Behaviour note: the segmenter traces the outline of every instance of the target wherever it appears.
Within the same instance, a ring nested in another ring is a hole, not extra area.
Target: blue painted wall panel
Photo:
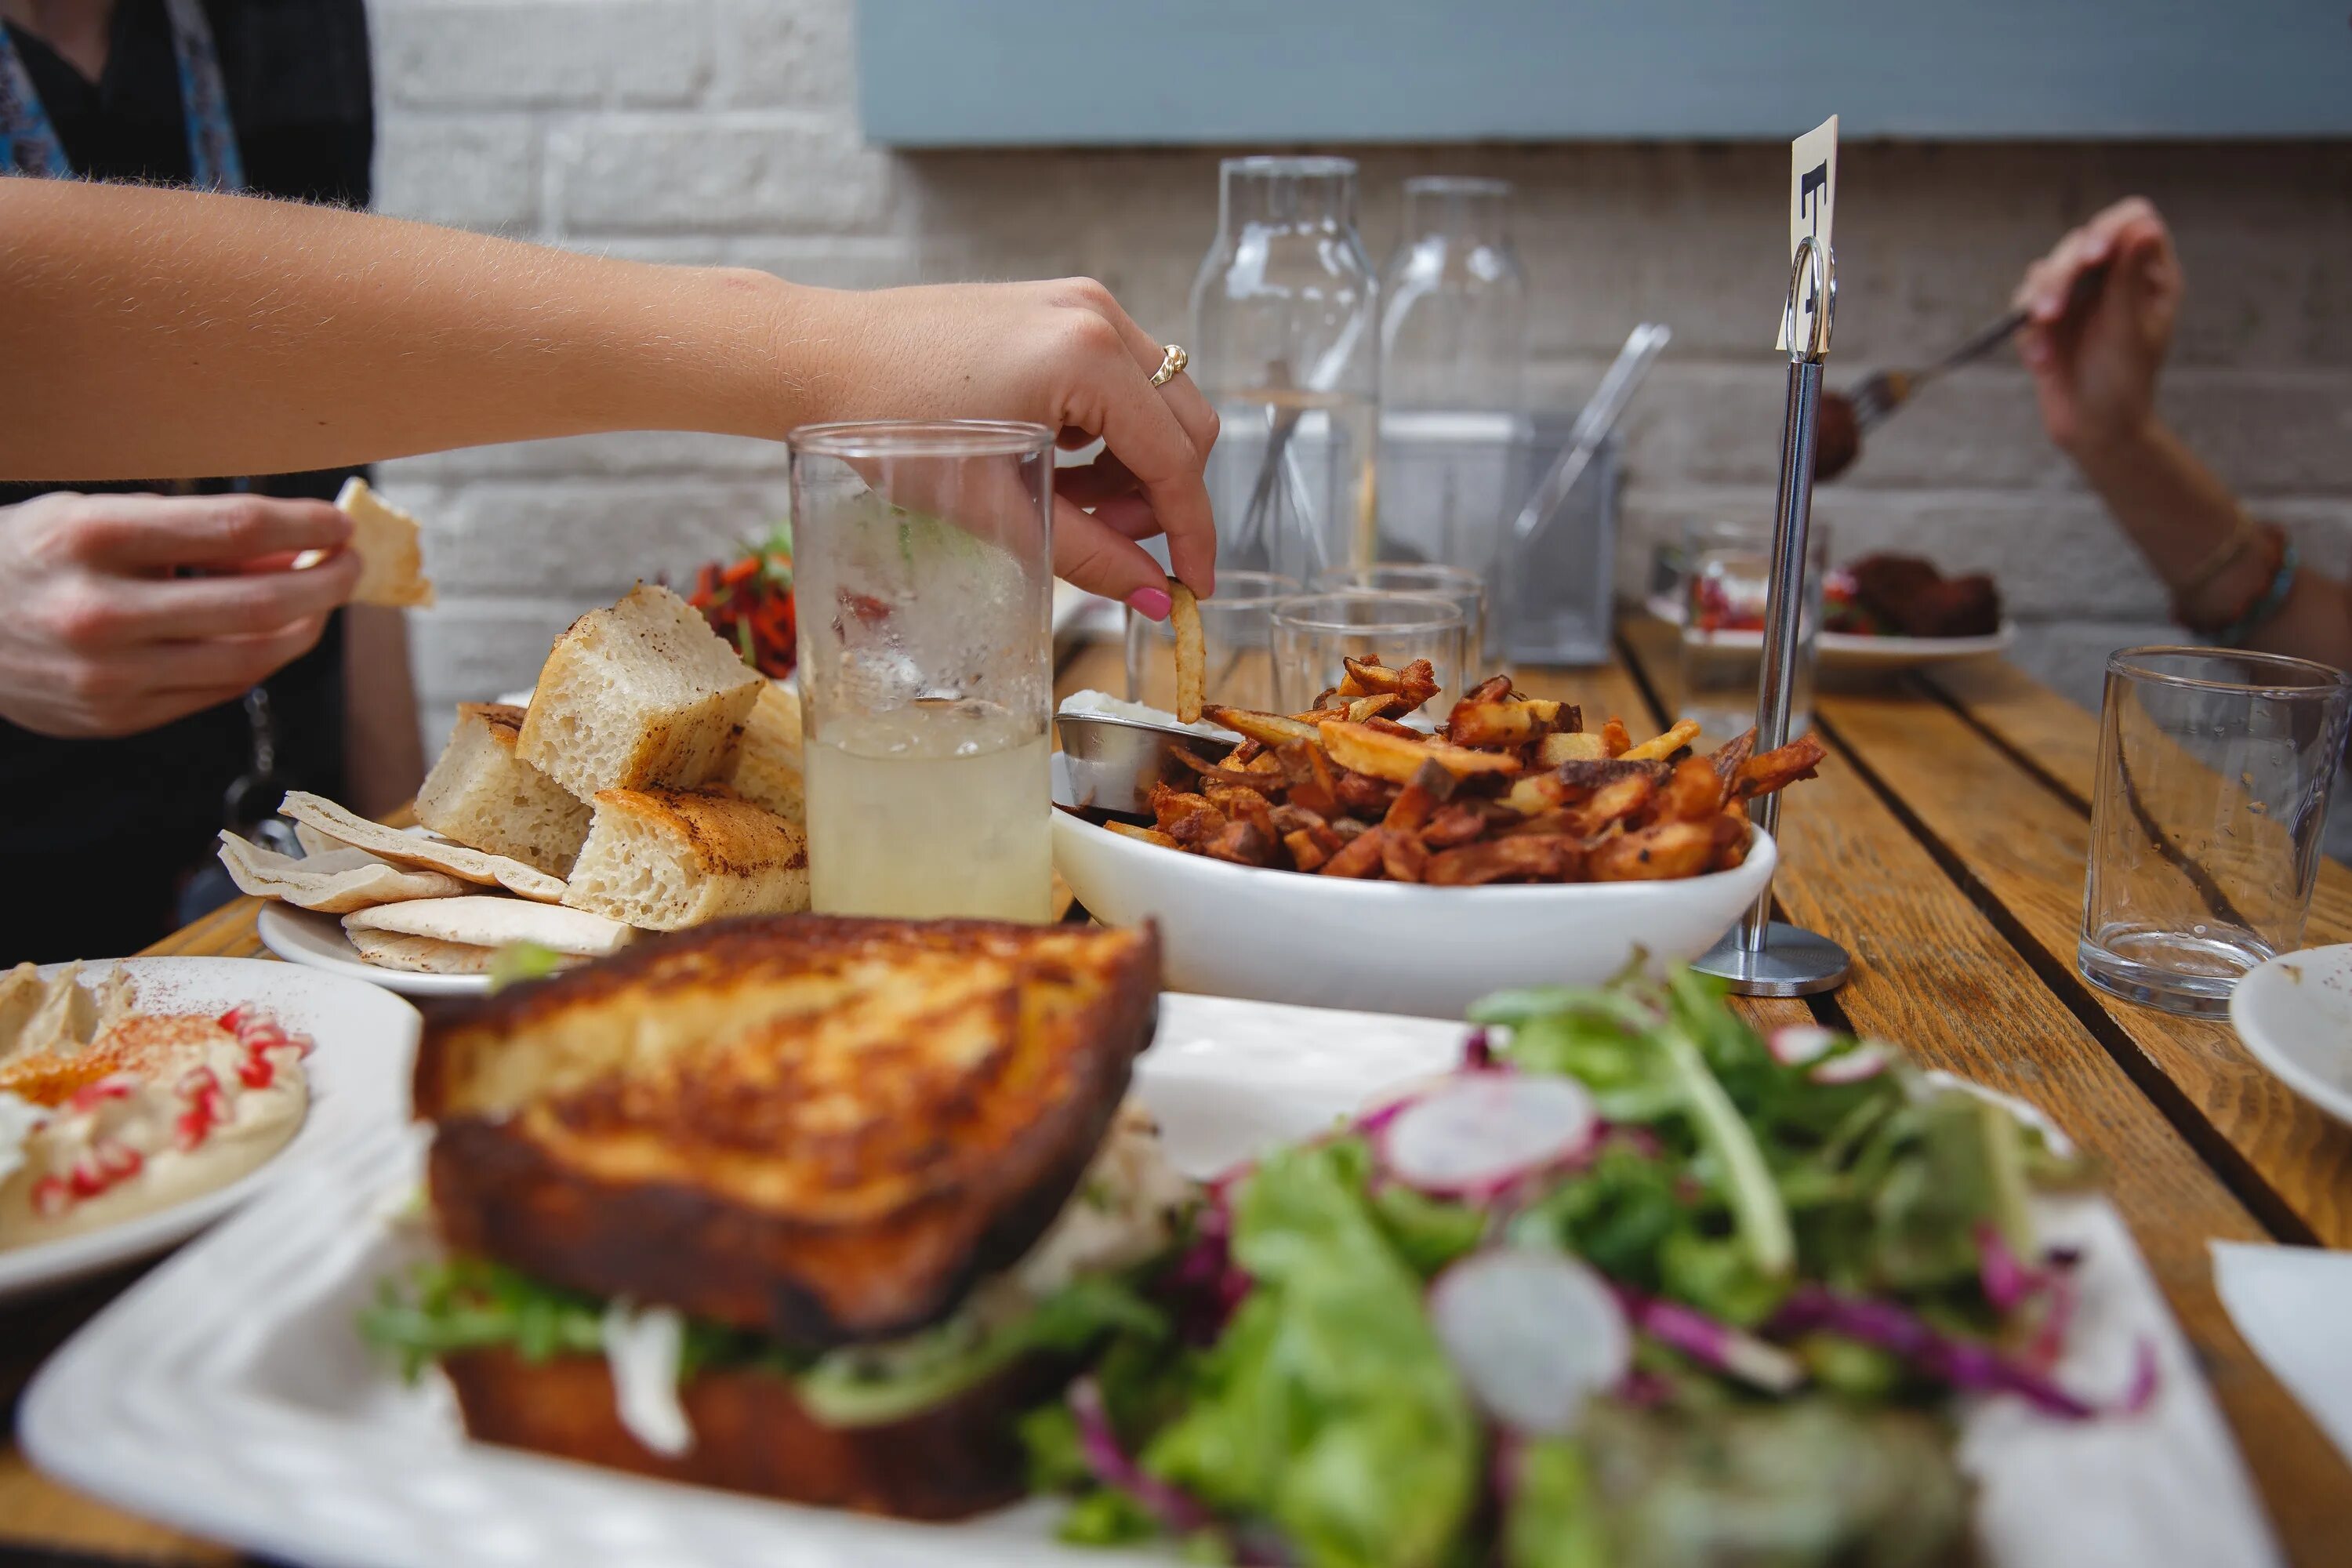
[[[1343,142],[1784,139],[1838,111],[1845,136],[1941,139],[2333,138],[2352,135],[2352,4],[2345,0],[1499,0],[1456,5],[1369,0],[858,0],[860,103],[868,139],[899,146],[1234,144]]]

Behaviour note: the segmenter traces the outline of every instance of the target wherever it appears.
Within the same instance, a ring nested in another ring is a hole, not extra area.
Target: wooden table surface
[[[1843,942],[1856,960],[1850,983],[1827,999],[1741,1004],[1760,1023],[1816,1019],[1897,1040],[1918,1058],[2032,1101],[2105,1165],[2110,1189],[2210,1381],[2291,1563],[2315,1568],[2352,1558],[2352,1471],[2234,1331],[2213,1289],[2208,1244],[2216,1238],[2352,1247],[2352,1131],[2320,1115],[2261,1070],[2225,1026],[2184,1020],[2121,1002],[2083,983],[2074,966],[2097,736],[2095,720],[2002,662],[1983,659],[1856,690],[1824,690],[1816,717],[1832,757],[1820,777],[1788,795],[1776,891],[1787,916]],[[12,1445],[0,1452],[0,1562],[15,1544],[181,1564],[237,1562],[236,1553],[81,1500],[33,1473]],[[1589,716],[1617,712],[1637,731],[1662,726],[1676,700],[1673,632],[1653,620],[1625,625],[1618,661],[1603,669],[1521,671],[1524,690],[1581,701]],[[0,1387],[12,1398],[46,1351],[129,1282],[121,1277],[0,1316]],[[148,950],[155,953],[260,954],[252,900],[230,905]],[[2352,871],[2325,861],[2307,942],[2352,941]],[[1123,679],[1118,645],[1093,642],[1066,654],[1058,687],[1118,689]]]

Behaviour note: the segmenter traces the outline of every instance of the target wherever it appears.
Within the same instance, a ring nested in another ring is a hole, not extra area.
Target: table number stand
[[[1802,604],[1820,398],[1835,301],[1834,262],[1828,244],[1809,236],[1798,241],[1783,321],[1790,362],[1754,746],[1759,754],[1788,742]],[[1801,997],[1833,990],[1847,979],[1851,960],[1842,946],[1826,937],[1772,917],[1769,886],[1738,925],[1692,966],[1725,981],[1736,994]],[[1748,805],[1752,821],[1777,841],[1781,796],[1774,792],[1758,797]],[[1806,299],[1813,300],[1809,332],[1801,332]]]

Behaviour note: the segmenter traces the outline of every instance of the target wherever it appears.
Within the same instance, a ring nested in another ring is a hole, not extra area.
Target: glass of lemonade
[[[910,918],[964,917],[1044,921],[1051,917],[1050,769],[1053,434],[1039,425],[977,421],[879,421],[803,426],[789,437],[807,822],[814,906],[818,912]]]

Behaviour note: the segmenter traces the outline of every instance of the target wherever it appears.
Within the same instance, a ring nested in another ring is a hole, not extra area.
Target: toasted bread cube
[[[657,787],[642,791],[608,789],[595,795],[593,826],[573,867],[563,902],[645,930],[673,931],[730,916],[804,911],[811,903],[806,839],[799,826],[720,786],[693,792]]]
[[[591,800],[600,791],[653,786],[690,787],[712,779],[726,766],[739,731],[757,700],[764,678],[743,664],[688,603],[666,588],[641,584],[614,605],[584,615],[555,641],[519,734],[516,755],[579,798]]]
[[[803,740],[801,706],[796,692],[772,680],[764,683],[740,736],[728,782],[738,794],[796,825],[805,821],[803,777]]]
[[[526,715],[523,709],[493,704],[461,704],[452,737],[418,792],[415,810],[420,823],[460,844],[515,858],[558,878],[566,876],[589,829],[593,808],[516,756],[518,736]]]

